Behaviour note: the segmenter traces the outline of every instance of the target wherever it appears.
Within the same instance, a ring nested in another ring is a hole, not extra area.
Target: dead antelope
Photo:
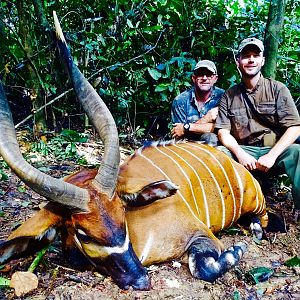
[[[150,281],[145,266],[181,257],[184,253],[188,253],[190,271],[194,277],[212,282],[238,263],[247,246],[243,243],[238,243],[226,251],[214,234],[219,231],[230,226],[246,213],[258,216],[262,225],[266,227],[267,219],[264,199],[259,184],[246,169],[221,152],[209,146],[190,142],[153,144],[141,148],[123,164],[119,167],[120,160],[118,134],[114,120],[104,103],[73,62],[55,13],[54,14],[59,52],[66,65],[76,93],[84,109],[97,130],[105,147],[102,163],[99,170],[83,170],[68,177],[64,181],[53,178],[41,172],[30,165],[24,160],[18,146],[11,114],[2,86],[0,90],[0,152],[2,156],[19,178],[34,190],[48,199],[49,203],[35,215],[14,231],[0,247],[0,263],[33,252],[52,242],[59,230],[61,232],[64,249],[73,253],[76,248],[99,270],[111,276],[120,288],[150,289]]]

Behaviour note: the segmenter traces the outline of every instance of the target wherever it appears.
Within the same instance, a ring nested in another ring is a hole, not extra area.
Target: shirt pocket
[[[246,108],[242,107],[238,107],[240,108],[231,108],[229,111],[229,116],[231,120],[232,125],[237,129],[247,126],[249,120]]]
[[[262,102],[258,104],[257,109],[258,113],[264,115],[274,115],[276,112],[276,103],[274,102]]]

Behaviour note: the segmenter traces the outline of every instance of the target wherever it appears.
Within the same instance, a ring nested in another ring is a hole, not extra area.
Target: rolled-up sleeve
[[[278,119],[281,126],[287,129],[288,128],[292,126],[299,126],[300,124],[300,120],[299,113],[296,106],[294,101],[288,89],[285,85],[282,85],[278,92],[277,99],[277,107]]]
[[[220,101],[219,106],[218,114],[215,125],[215,130],[224,129],[228,129],[230,132],[231,128],[231,122],[229,118],[228,111],[229,107],[228,106],[228,101],[229,97],[227,91],[222,97]]]
[[[171,111],[171,115],[172,123],[185,123],[186,121],[186,115],[184,102],[179,99],[181,98],[175,98],[175,99],[172,104]]]

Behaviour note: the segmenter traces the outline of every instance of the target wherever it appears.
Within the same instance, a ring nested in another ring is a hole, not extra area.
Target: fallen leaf
[[[30,272],[15,272],[12,276],[10,284],[10,288],[11,287],[15,289],[15,293],[18,297],[31,291],[37,288],[38,286],[38,279],[36,275]]]

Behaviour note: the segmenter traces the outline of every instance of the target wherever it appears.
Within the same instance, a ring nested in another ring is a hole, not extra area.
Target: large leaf
[[[150,75],[154,80],[159,80],[157,79],[161,78],[162,74],[157,70],[152,68],[148,68],[148,71]]]
[[[160,84],[157,86],[156,85],[155,92],[160,92],[168,89],[169,88],[169,84],[162,83]]]
[[[11,287],[15,289],[15,294],[19,297],[37,288],[38,286],[38,279],[36,275],[30,272],[15,272],[12,276],[10,284],[10,288]]]

